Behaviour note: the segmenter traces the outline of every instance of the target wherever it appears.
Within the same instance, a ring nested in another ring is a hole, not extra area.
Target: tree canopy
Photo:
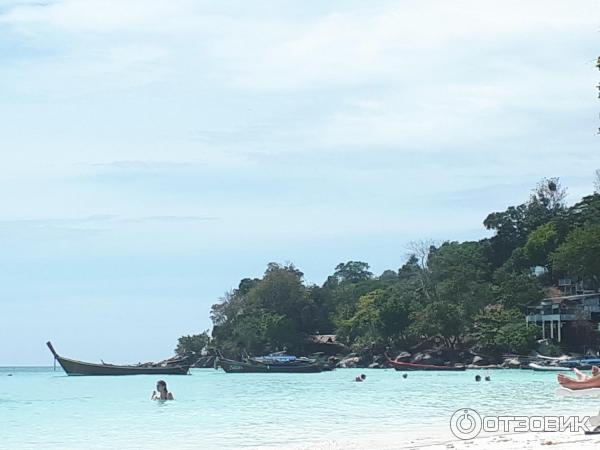
[[[542,299],[560,276],[567,276],[600,286],[600,193],[588,195],[570,207],[565,204],[565,191],[558,178],[547,178],[538,183],[526,202],[488,215],[483,223],[494,235],[477,241],[431,243],[426,241],[412,245],[411,252],[398,270],[387,269],[379,277],[373,273],[368,263],[361,261],[340,262],[322,285],[307,284],[301,271],[292,264],[270,263],[261,278],[243,278],[235,289],[225,295],[211,309],[213,345],[226,353],[239,354],[248,353],[255,354],[287,349],[299,353],[304,351],[310,334],[338,334],[338,340],[355,350],[369,349],[404,348],[429,340],[450,349],[473,341],[483,351],[492,354],[507,352],[526,352],[534,344],[538,329],[525,326],[524,315],[527,305]],[[207,335],[181,337],[177,353],[197,352],[206,345]]]

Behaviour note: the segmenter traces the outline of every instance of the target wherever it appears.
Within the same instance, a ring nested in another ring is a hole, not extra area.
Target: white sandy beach
[[[339,440],[335,439],[296,446],[285,446],[285,450],[422,450],[463,450],[484,449],[489,450],[546,449],[550,448],[559,449],[596,450],[600,448],[600,435],[587,436],[582,433],[558,432],[551,432],[539,433],[529,432],[527,433],[514,433],[480,437],[470,440],[461,440],[447,437],[417,436],[400,438],[400,436],[382,436],[362,440]],[[253,450],[272,450],[274,447],[257,447]]]

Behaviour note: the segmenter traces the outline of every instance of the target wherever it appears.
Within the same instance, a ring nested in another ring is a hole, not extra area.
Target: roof
[[[545,298],[540,301],[545,302],[551,301],[554,303],[561,303],[566,301],[569,302],[583,300],[589,298],[600,297],[600,293],[590,293],[586,294],[583,294],[567,296],[553,297]]]

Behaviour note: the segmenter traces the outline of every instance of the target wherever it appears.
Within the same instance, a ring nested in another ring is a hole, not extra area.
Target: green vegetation
[[[269,264],[262,278],[242,280],[237,288],[223,297],[211,310],[213,345],[226,354],[258,354],[285,349],[298,353],[304,352],[310,334],[336,334],[339,341],[356,351],[368,350],[372,353],[403,349],[424,343],[451,350],[469,347],[488,355],[500,355],[504,353],[528,353],[535,345],[540,332],[535,326],[526,327],[524,317],[526,306],[543,298],[547,289],[555,285],[559,277],[577,278],[597,288],[600,281],[600,192],[589,195],[571,207],[564,205],[565,191],[557,178],[542,180],[525,203],[489,214],[482,224],[494,234],[478,241],[413,244],[408,260],[397,270],[388,270],[375,277],[367,263],[358,261],[341,262],[322,285],[306,284],[301,271],[293,265]],[[197,352],[209,343],[205,334],[181,338],[178,353]]]
[[[196,361],[201,356],[203,351],[207,349],[211,340],[207,330],[201,333],[202,334],[184,336],[180,337],[175,352],[178,356],[185,357],[189,357]]]

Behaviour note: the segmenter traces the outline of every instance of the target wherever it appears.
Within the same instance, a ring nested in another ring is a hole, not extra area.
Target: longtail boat
[[[394,360],[388,359],[388,363],[397,371],[465,371],[467,367],[463,366],[447,366],[424,364],[403,362]]]
[[[100,376],[123,375],[186,375],[189,370],[189,365],[127,365],[100,364],[83,362],[62,357],[57,353],[50,342],[46,343],[56,360],[67,374],[71,376]]]
[[[246,362],[232,360],[221,357],[218,360],[218,364],[226,373],[317,373],[323,371],[323,365],[317,362],[301,364],[297,363],[278,363],[270,364],[259,362],[254,362],[250,361]]]

